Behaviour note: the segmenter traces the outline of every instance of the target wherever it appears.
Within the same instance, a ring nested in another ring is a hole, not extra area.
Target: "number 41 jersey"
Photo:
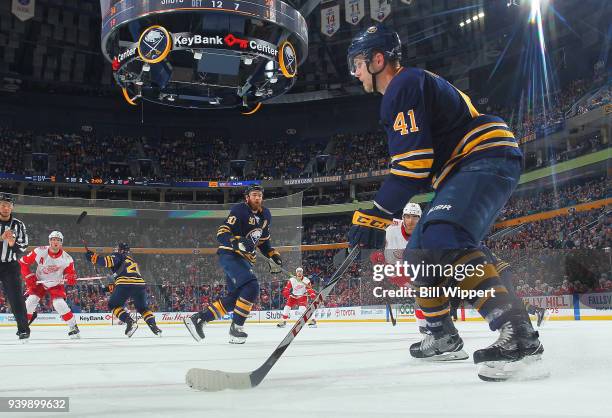
[[[391,175],[402,181],[407,181],[421,189],[426,188],[430,182],[434,189],[438,188],[457,166],[466,161],[487,157],[499,157],[522,158],[522,154],[512,132],[505,122],[500,118],[479,113],[471,102],[470,98],[444,79],[428,71],[416,68],[400,68],[388,86],[381,103],[381,120],[388,137],[388,146],[391,159]]]

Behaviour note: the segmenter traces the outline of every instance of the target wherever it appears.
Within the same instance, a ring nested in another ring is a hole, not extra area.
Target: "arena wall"
[[[612,292],[606,293],[597,293],[551,296],[537,296],[523,299],[534,305],[547,308],[550,314],[549,320],[562,321],[612,320]],[[314,317],[318,322],[390,322],[389,312],[383,304],[378,306],[326,307],[317,310]],[[77,323],[82,326],[118,325],[117,318],[113,319],[111,312],[101,313],[75,313]],[[275,323],[281,320],[281,310],[270,310],[268,311],[253,311],[248,319],[249,323]],[[191,316],[194,312],[155,312],[157,324],[180,324],[185,317]],[[392,308],[396,319],[400,322],[415,322],[413,304],[394,304]],[[40,313],[32,326],[61,326],[65,325],[58,314],[52,313]],[[473,309],[459,309],[458,315],[460,321],[483,321],[478,312]],[[15,326],[13,314],[0,314],[0,327]],[[291,321],[298,318],[296,309],[291,314]],[[220,323],[229,322],[231,316],[227,315]]]

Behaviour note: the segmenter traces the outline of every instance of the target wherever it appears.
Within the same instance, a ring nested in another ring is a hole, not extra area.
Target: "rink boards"
[[[578,295],[539,296],[523,298],[531,304],[547,308],[550,314],[549,320],[573,321],[580,320],[612,320],[612,292],[606,293],[593,293]],[[390,321],[389,313],[385,305],[371,306],[339,307],[321,308],[316,311],[314,317],[317,321],[326,322],[385,322]],[[113,319],[111,312],[102,313],[75,313],[76,320],[79,325],[108,325],[117,324],[117,319]],[[249,323],[274,323],[280,321],[282,310],[272,310],[270,311],[252,311],[249,318]],[[194,312],[155,312],[157,322],[161,324],[180,324],[185,317],[191,316]],[[392,309],[395,317],[398,321],[407,322],[415,322],[413,304],[393,304]],[[57,313],[40,313],[33,325],[40,326],[65,325]],[[482,317],[475,310],[471,309],[460,309],[458,313],[459,319],[463,321],[483,321]],[[0,314],[0,326],[15,326],[14,318],[12,314]],[[290,319],[295,320],[298,316],[297,311],[293,310]],[[229,321],[231,316],[227,315],[223,321]]]

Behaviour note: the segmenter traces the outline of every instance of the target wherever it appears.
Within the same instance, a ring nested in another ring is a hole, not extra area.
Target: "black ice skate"
[[[413,357],[417,358],[426,359],[432,361],[447,361],[466,360],[469,356],[463,349],[463,342],[450,317],[446,317],[442,322],[442,328],[440,331],[433,333],[427,330],[428,333],[421,342],[415,343],[410,346],[410,352]]]
[[[505,381],[512,378],[523,380],[528,379],[537,379],[549,376],[548,372],[544,370],[541,364],[535,364],[540,362],[544,349],[539,340],[538,332],[534,331],[530,321],[520,317],[515,317],[501,326],[499,338],[491,346],[475,351],[473,355],[474,363],[480,365],[478,372],[479,378],[486,381]]]
[[[317,321],[315,319],[311,319],[308,323],[308,326],[312,328],[316,328],[317,326]]]
[[[129,338],[133,337],[132,336],[138,328],[138,326],[136,322],[130,317],[126,323],[125,335]]]
[[[80,339],[80,331],[77,325],[75,323],[75,325],[70,327],[68,334],[68,336],[72,339]]]
[[[444,333],[439,335],[427,334],[421,342],[415,343],[410,346],[410,352],[413,357],[418,358],[427,359],[433,361],[447,361],[466,360],[469,356],[463,349],[463,342],[461,338],[458,334],[448,334]]]
[[[24,343],[28,342],[30,336],[30,332],[28,331],[24,331],[26,332],[17,332],[17,334],[16,334],[19,338],[20,342]]]
[[[161,337],[162,335],[162,330],[159,328],[158,328],[156,324],[149,324],[147,323],[150,329],[156,336]]]
[[[286,326],[287,322],[286,320],[282,320],[284,321],[280,321],[276,326],[280,328],[284,328]]]
[[[234,344],[244,344],[246,341],[247,336],[248,338],[248,334],[244,332],[244,327],[238,325],[233,322],[232,322],[229,333],[230,337],[229,343]]]
[[[201,319],[198,312],[190,317],[184,319],[183,321],[186,327],[192,336],[196,341],[200,341],[204,339],[205,335],[203,331],[203,328],[206,323],[205,321]]]
[[[426,328],[428,327],[423,326],[419,326],[419,332],[422,334],[427,335],[431,335],[431,332]]]

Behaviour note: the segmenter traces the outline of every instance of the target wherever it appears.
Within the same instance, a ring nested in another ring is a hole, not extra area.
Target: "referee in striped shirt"
[[[28,245],[28,239],[24,223],[12,216],[13,206],[13,199],[11,195],[7,193],[0,193],[0,280],[2,283],[6,297],[10,305],[16,321],[18,330],[17,334],[21,340],[25,340],[29,338],[30,334],[22,288],[22,283],[18,261],[17,261],[26,250]]]

